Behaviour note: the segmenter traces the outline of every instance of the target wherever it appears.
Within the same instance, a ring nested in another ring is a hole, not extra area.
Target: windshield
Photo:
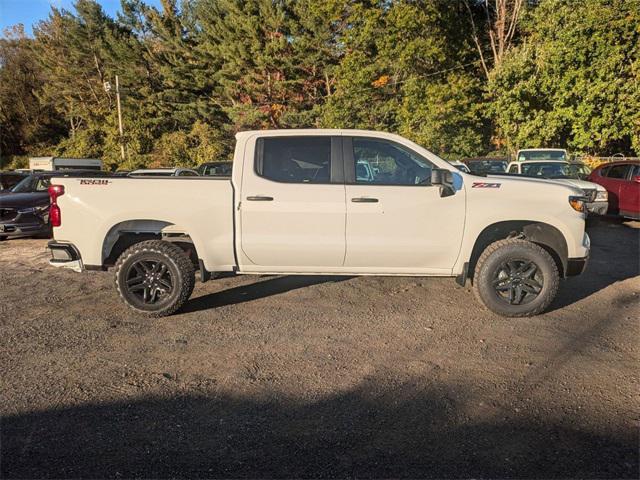
[[[475,174],[494,173],[505,173],[508,163],[507,161],[499,160],[474,160],[476,161],[471,161],[467,164],[471,172]]]
[[[522,174],[530,176],[541,176],[547,178],[557,178],[580,179],[586,178],[590,172],[588,167],[582,164],[573,164],[557,162],[551,162],[547,163],[543,162],[535,162],[537,163],[524,164],[521,166]]]
[[[34,192],[47,191],[48,187],[50,184],[50,177],[41,177],[34,175],[30,175],[25,178],[14,187],[11,190],[11,192],[16,193],[30,193]]]
[[[567,161],[566,153],[561,150],[541,150],[539,151],[520,151],[518,155],[518,161],[535,160],[554,160]]]

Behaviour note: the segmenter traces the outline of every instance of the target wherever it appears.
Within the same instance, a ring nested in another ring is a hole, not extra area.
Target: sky
[[[7,27],[20,23],[24,25],[26,34],[32,34],[32,26],[38,23],[39,21],[47,18],[52,6],[73,11],[73,6],[74,0],[0,0],[0,32]],[[97,0],[107,14],[113,17],[120,8],[120,0]],[[160,0],[145,0],[147,4],[158,6],[160,5]]]

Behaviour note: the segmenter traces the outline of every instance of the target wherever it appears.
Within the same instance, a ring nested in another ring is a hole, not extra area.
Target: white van
[[[102,161],[98,159],[74,158],[48,157],[34,157],[29,159],[29,169],[32,171],[53,171],[74,169],[93,170],[102,170]]]

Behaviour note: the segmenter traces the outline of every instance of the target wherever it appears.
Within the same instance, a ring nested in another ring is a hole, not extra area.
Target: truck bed
[[[200,256],[205,262],[205,268],[210,271],[231,271],[235,265],[234,252],[233,187],[229,178],[209,177],[166,177],[150,178],[106,177],[86,178],[59,178],[51,183],[64,186],[65,192],[57,201],[61,211],[62,224],[55,229],[55,239],[61,242],[72,241],[80,253],[83,265],[87,268],[102,266],[117,238],[116,232],[125,232],[135,221],[137,233],[148,227],[148,232],[156,232],[160,229],[163,234],[188,232]]]

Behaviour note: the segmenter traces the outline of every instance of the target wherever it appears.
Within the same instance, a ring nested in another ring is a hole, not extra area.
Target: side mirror
[[[640,183],[640,175],[635,175],[632,177],[632,181],[636,183]]]
[[[431,174],[431,185],[440,185],[440,196],[445,197],[450,196],[455,194],[455,189],[453,183],[453,173],[446,169],[433,168]]]

